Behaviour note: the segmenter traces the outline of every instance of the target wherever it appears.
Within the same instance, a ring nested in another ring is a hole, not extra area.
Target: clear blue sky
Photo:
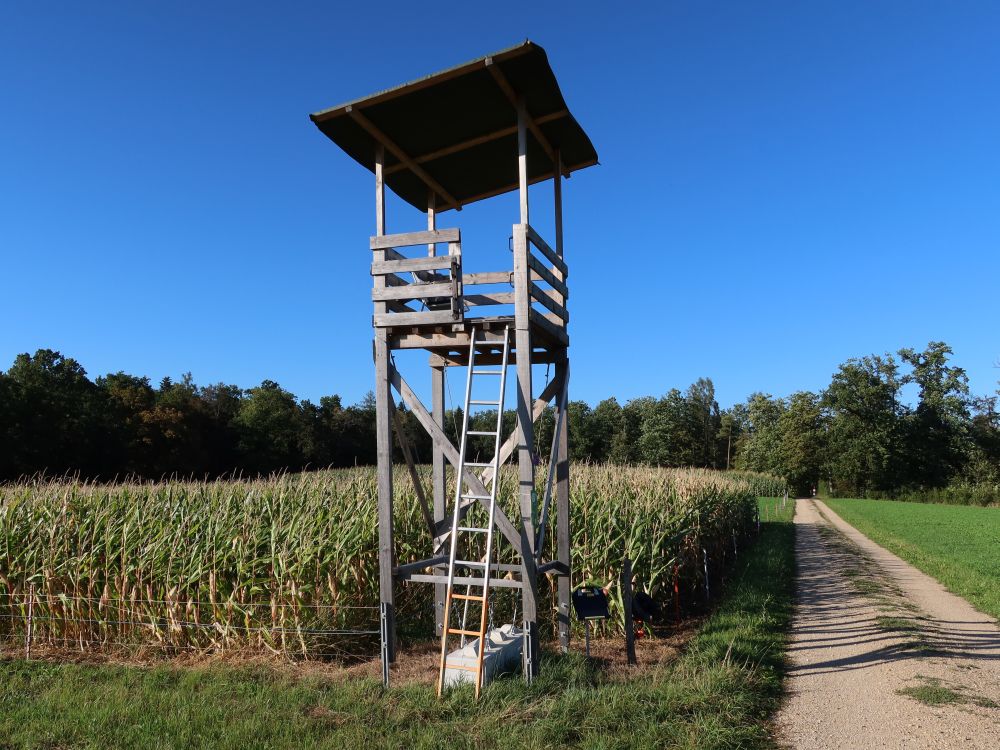
[[[531,38],[546,49],[567,101],[599,151],[602,165],[579,173],[566,183],[567,258],[571,267],[574,398],[653,395],[710,375],[725,406],[759,389],[776,394],[823,387],[839,363],[853,356],[946,340],[980,394],[995,388],[1000,347],[1000,5],[994,2],[690,2],[627,3],[506,4],[324,3],[5,3],[0,12],[0,369],[21,352],[49,346],[78,359],[92,376],[121,370],[158,379],[190,370],[201,385],[224,380],[247,388],[269,377],[305,399],[336,392],[353,403],[372,386],[368,236],[373,233],[372,178],[311,125],[307,114]],[[516,204],[502,200],[441,218],[483,246],[505,246]],[[391,204],[390,232],[423,228],[419,213]],[[547,207],[543,188],[531,197]]]

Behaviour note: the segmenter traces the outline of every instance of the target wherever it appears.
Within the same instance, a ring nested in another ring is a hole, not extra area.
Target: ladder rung
[[[482,370],[473,370],[473,375],[502,375],[504,371]]]
[[[455,664],[446,662],[446,669],[454,669],[467,671],[475,673],[478,673],[479,671],[478,667],[472,666]]]
[[[474,567],[485,568],[486,564],[482,562],[459,560],[455,560],[454,563],[457,566]]]
[[[476,500],[490,500],[493,498],[489,495],[467,494],[463,494],[461,499]]]
[[[499,406],[501,402],[494,400],[481,400],[473,399],[469,401],[469,405],[480,405]]]
[[[477,631],[472,631],[468,630],[448,628],[448,634],[463,635],[479,637],[482,635]]]
[[[486,598],[485,596],[478,595],[459,594],[453,593],[450,598],[454,599],[485,602]]]
[[[497,435],[497,431],[468,430],[466,434],[468,435],[495,436]]]
[[[460,526],[458,530],[461,531],[466,532],[485,533],[489,531],[489,528]]]
[[[493,468],[493,462],[484,463],[482,462],[466,462],[465,465],[466,467],[479,468]]]

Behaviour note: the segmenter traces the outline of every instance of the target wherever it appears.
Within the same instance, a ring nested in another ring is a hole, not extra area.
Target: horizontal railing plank
[[[564,296],[564,299],[568,297],[568,288],[562,281],[558,279],[552,271],[546,267],[534,256],[528,252],[527,257],[529,268],[539,276],[543,280]]]
[[[450,282],[420,284],[416,283],[382,289],[372,289],[372,301],[420,299],[431,297],[452,297],[453,286]]]
[[[424,325],[434,325],[461,322],[461,317],[455,317],[449,309],[442,311],[433,311],[406,313],[377,314],[373,316],[373,327],[415,326]]]
[[[462,275],[463,284],[467,286],[493,284],[513,284],[513,271],[504,271],[502,272],[486,272],[466,274]]]
[[[540,236],[530,225],[526,225],[526,231],[529,241],[538,249],[539,249],[558,271],[564,280],[568,275],[568,268],[564,261]]]
[[[533,309],[529,309],[529,319],[533,325],[537,325],[552,337],[564,345],[568,343],[568,336],[565,329],[558,325],[558,318],[553,321],[550,316]]]
[[[441,243],[449,243],[460,242],[460,230],[456,228],[444,229],[376,236],[370,238],[370,250],[375,250]]]
[[[502,305],[514,304],[514,292],[502,292],[500,293],[492,293],[465,295],[464,300],[468,305],[473,306]]]
[[[371,275],[376,276],[391,273],[400,273],[421,271],[450,269],[453,264],[458,264],[460,256],[453,256],[449,255],[421,258],[373,262],[371,268]]]
[[[533,283],[529,283],[529,287],[531,298],[544,306],[561,319],[564,323],[568,323],[569,319],[569,315],[567,309],[553,299],[551,293],[544,289]]]

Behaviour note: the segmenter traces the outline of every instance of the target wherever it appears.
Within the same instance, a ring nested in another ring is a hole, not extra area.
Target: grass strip
[[[1000,545],[1000,509],[890,501],[837,499],[825,501],[838,515],[872,540],[939,581],[954,593],[965,598],[979,610],[1000,620],[1000,568],[997,564],[997,550]]]
[[[205,667],[97,665],[11,661],[0,662],[0,747],[133,748],[211,747],[216,748],[564,748],[756,748],[773,746],[768,722],[780,703],[782,666],[794,586],[794,530],[791,524],[792,504],[782,510],[771,500],[769,517],[781,519],[762,523],[760,538],[742,556],[722,600],[679,660],[647,670],[630,680],[611,680],[579,653],[545,655],[541,677],[529,687],[517,679],[500,680],[489,687],[478,706],[466,690],[454,691],[440,702],[425,685],[407,685],[385,691],[373,680],[291,675],[268,667]]]

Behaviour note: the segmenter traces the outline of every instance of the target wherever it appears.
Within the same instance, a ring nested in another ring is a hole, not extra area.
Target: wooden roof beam
[[[387,136],[358,109],[352,105],[345,108],[350,116],[379,143],[389,151],[403,164],[419,178],[446,203],[447,207],[461,210],[461,204],[393,141]]]
[[[419,156],[413,158],[414,163],[423,164],[456,153],[508,136],[516,134],[518,126],[514,125],[508,127]],[[566,109],[561,109],[546,115],[534,119],[540,125],[567,116],[570,112]],[[385,168],[385,174],[389,175],[406,169],[406,165],[400,164]]]
[[[494,62],[493,58],[487,58],[485,62],[487,69],[510,102],[513,107],[517,109],[518,96],[501,70]],[[537,122],[530,113],[526,113],[526,125],[546,153],[553,165],[558,165],[558,160],[554,149],[542,132]],[[569,176],[567,171],[563,176]]]

